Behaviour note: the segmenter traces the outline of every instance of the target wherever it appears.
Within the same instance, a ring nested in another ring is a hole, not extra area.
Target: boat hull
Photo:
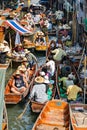
[[[71,123],[73,130],[87,130],[87,104],[71,104],[70,107],[70,115]]]
[[[6,104],[16,104],[23,100],[28,94],[30,90],[31,85],[32,87],[34,76],[36,73],[37,65],[34,65],[34,69],[30,70],[29,73],[30,82],[28,87],[25,92],[19,95],[16,94],[11,92],[11,87],[13,79],[13,77],[11,77],[6,86],[5,91],[5,100]]]
[[[68,103],[60,100],[50,100],[52,101],[48,101],[41,112],[34,125],[32,129],[33,130],[38,130],[36,129],[41,130],[50,130],[48,129],[52,130],[56,128],[56,129],[63,130],[69,130],[69,107]]]

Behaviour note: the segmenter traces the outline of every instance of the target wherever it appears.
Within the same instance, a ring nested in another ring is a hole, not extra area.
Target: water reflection
[[[9,130],[31,130],[36,119],[38,115],[39,114],[33,113],[31,111],[30,106],[27,107],[26,111],[23,116],[22,119],[19,119],[17,118],[23,111],[27,102],[27,99],[26,101],[16,105],[7,105],[8,120],[9,126]],[[6,83],[9,79],[9,78],[13,72],[14,72],[17,67],[17,64],[13,64],[11,69],[11,67],[8,68],[6,76]],[[43,64],[45,61],[45,55],[42,54],[44,53],[37,53],[39,54],[35,54],[38,60],[39,65]]]

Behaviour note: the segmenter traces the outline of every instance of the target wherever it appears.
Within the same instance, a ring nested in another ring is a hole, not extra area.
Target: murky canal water
[[[22,118],[23,119],[17,119],[17,118],[23,111],[25,107],[27,101],[25,101],[25,102],[17,104],[18,105],[7,105],[8,120],[9,130],[31,130],[36,119],[38,115],[39,114],[32,113],[30,107],[31,106],[28,106],[25,113]],[[14,65],[14,63],[11,69],[11,67],[8,68],[6,76],[6,81],[8,80],[11,74],[15,71],[17,64]],[[42,64],[45,62],[45,55],[44,55],[40,53],[36,55],[37,58],[40,66]]]

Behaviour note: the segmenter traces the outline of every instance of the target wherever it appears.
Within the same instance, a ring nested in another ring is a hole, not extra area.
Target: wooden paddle
[[[21,119],[25,112],[30,102],[30,100],[29,100],[26,105],[23,111],[17,118],[17,119]]]

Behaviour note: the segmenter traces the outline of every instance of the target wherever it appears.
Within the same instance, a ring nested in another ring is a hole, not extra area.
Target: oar
[[[30,102],[30,100],[29,100],[26,105],[23,111],[17,118],[17,119],[21,119],[25,112]]]

